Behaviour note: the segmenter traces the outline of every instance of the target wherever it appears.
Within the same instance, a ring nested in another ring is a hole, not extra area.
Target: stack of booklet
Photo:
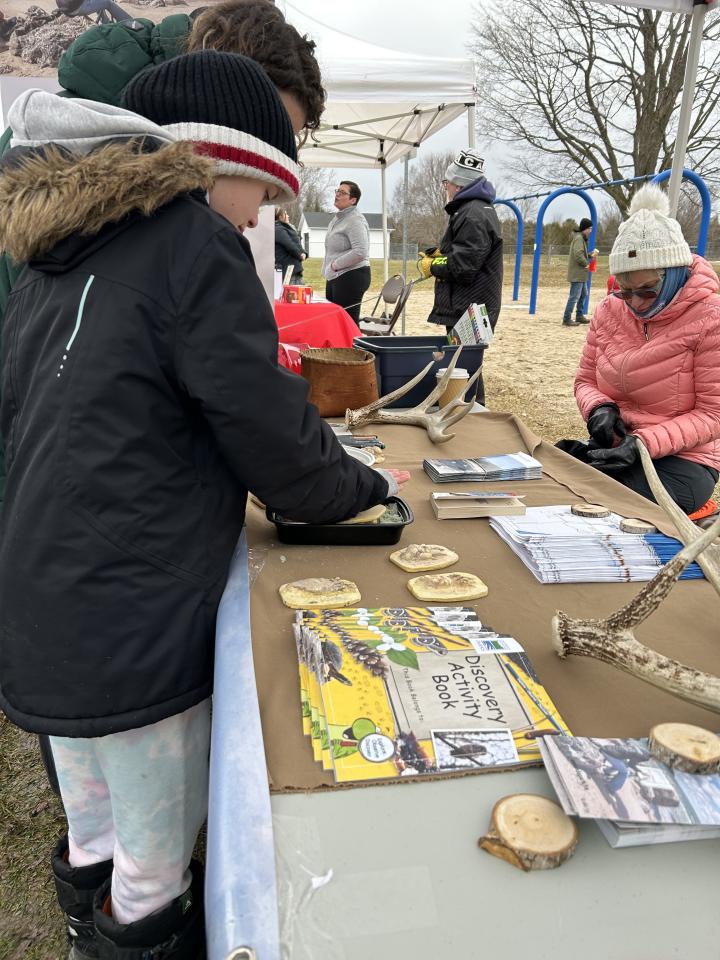
[[[524,497],[509,493],[491,491],[481,492],[449,492],[443,491],[431,493],[431,505],[436,517],[441,520],[446,519],[455,519],[478,518],[502,515],[525,515],[526,507],[523,501]]]
[[[569,733],[518,641],[481,623],[472,607],[442,607],[309,609],[297,613],[294,628],[298,657],[302,723],[315,760],[340,783],[427,775],[478,772],[492,768],[518,766],[540,761],[536,731]]]
[[[574,515],[569,505],[529,507],[523,517],[490,517],[490,525],[541,583],[644,581],[652,579],[663,564],[683,548],[680,542],[659,533],[642,535],[622,532],[620,528],[621,517],[612,513],[607,518],[587,518]],[[692,563],[681,573],[681,579],[698,579],[704,576],[696,563]]]
[[[568,736],[546,736],[541,739],[541,749],[547,772],[566,814],[594,819],[611,846],[618,847],[720,837],[720,776],[682,773],[671,769],[652,757],[647,748],[647,740],[573,738]]]
[[[423,468],[434,482],[485,481],[520,481],[540,478],[542,469],[540,462],[522,451],[514,454],[506,454],[464,459],[424,459]]]

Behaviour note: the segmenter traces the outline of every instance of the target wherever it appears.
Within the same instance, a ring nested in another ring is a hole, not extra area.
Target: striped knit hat
[[[299,193],[299,174],[295,139],[289,118],[274,85],[258,63],[242,55],[205,50],[177,57],[143,71],[130,82],[123,92],[122,106],[166,128],[177,140],[194,142],[196,152],[214,159],[218,175],[245,176],[267,181],[280,188],[284,200],[292,201]]]

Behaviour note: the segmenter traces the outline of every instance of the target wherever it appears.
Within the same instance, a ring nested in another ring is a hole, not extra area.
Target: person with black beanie
[[[566,327],[571,327],[590,322],[583,312],[586,307],[588,273],[592,256],[598,252],[589,253],[588,246],[588,240],[593,229],[592,221],[587,218],[582,218],[578,226],[574,231],[569,250],[567,275],[570,286],[569,294],[564,313],[562,323]],[[573,310],[575,310],[575,317],[573,320]]]
[[[8,111],[14,147],[3,159],[0,180],[0,248],[25,266],[9,298],[5,329],[0,426],[7,456],[7,488],[0,526],[0,710],[27,732],[49,735],[69,829],[51,855],[59,904],[66,915],[72,958],[196,960],[205,956],[201,868],[190,857],[206,813],[214,632],[218,604],[244,517],[248,490],[288,518],[309,522],[336,522],[385,500],[407,476],[375,471],[348,456],[307,398],[307,382],[277,366],[278,331],[243,232],[256,225],[260,204],[295,199],[299,187],[293,127],[273,85],[259,65],[242,56],[207,50],[175,58],[138,76],[124,92],[124,108],[56,97],[42,90],[25,90]]]

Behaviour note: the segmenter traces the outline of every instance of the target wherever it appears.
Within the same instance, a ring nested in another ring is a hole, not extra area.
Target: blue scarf
[[[630,307],[635,316],[643,320],[653,318],[663,310],[673,299],[689,278],[690,272],[686,266],[666,268],[662,286],[656,299],[647,310],[639,312]]]

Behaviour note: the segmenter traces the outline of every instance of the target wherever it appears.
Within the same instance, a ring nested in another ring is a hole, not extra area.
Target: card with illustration
[[[309,694],[312,718],[317,714],[322,759],[327,751],[337,782],[365,781],[438,773],[468,772],[537,762],[541,759],[536,739],[538,731],[569,732],[518,642],[481,622],[471,607],[429,607],[425,608],[333,609],[304,610],[297,616],[306,649],[315,650],[316,662],[309,656]],[[318,745],[313,735],[314,753],[318,760]],[[300,684],[303,691],[303,668],[300,664]]]

